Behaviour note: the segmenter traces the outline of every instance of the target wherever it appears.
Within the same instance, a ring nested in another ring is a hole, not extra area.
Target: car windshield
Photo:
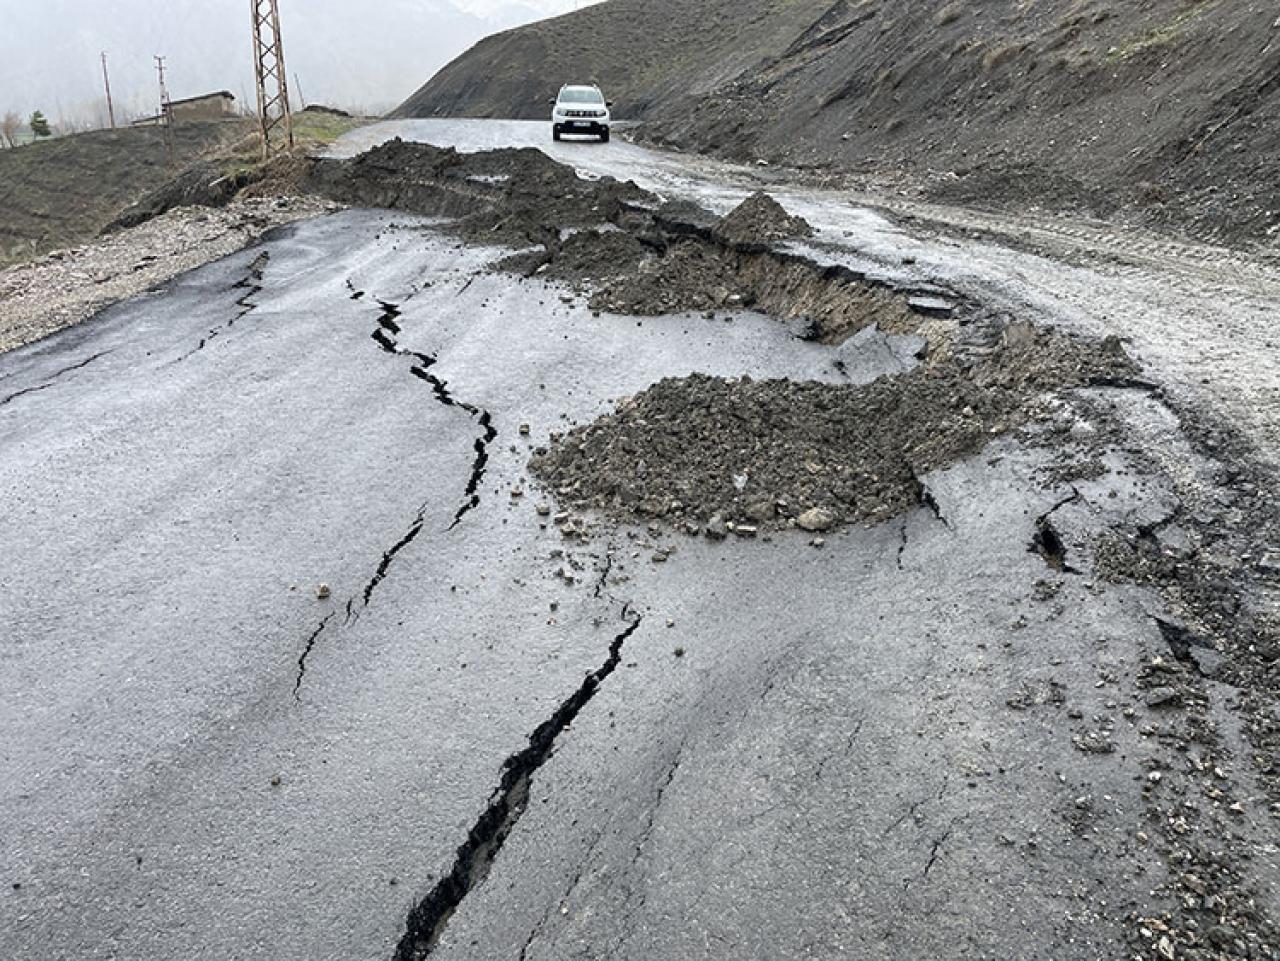
[[[604,102],[604,98],[598,90],[586,88],[567,88],[560,91],[559,100],[564,103],[599,104]]]

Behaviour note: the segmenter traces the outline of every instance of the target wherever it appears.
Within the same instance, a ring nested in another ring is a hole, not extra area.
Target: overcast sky
[[[244,0],[0,0],[0,112],[42,110],[53,120],[105,115],[100,53],[107,52],[118,113],[137,115],[153,111],[158,97],[154,55],[166,56],[170,95],[175,99],[227,88],[245,103],[254,98],[248,5]],[[487,34],[587,5],[594,0],[280,0],[286,59],[294,97],[350,108],[383,111],[399,103],[444,65]]]

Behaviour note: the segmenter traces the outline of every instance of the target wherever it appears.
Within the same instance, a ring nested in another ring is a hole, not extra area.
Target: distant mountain
[[[228,0],[43,0],[39,3],[9,3],[0,35],[0,112],[42,110],[53,119],[90,119],[104,112],[100,52],[107,51],[118,114],[135,116],[154,111],[158,96],[154,54],[165,55],[170,94],[174,99],[225,88],[247,103],[254,97],[248,5]],[[572,0],[548,0],[537,5],[521,0],[462,0],[466,10],[452,0],[386,0],[365,4],[324,0],[280,0],[287,62],[294,98],[380,112],[403,100],[427,76],[488,33],[526,22],[572,4]]]

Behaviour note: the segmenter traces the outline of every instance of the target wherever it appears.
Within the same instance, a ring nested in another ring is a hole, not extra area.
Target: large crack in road
[[[529,737],[527,747],[504,762],[499,784],[486,808],[469,831],[466,840],[458,849],[452,867],[409,914],[405,932],[394,951],[394,961],[421,961],[432,953],[454,914],[470,893],[488,878],[493,863],[528,806],[532,778],[551,756],[559,738],[570,726],[620,664],[625,643],[641,626],[643,619],[625,604],[620,615],[627,624],[626,628],[614,637],[605,660]]]
[[[410,374],[428,384],[436,401],[444,407],[462,410],[475,420],[483,432],[474,442],[476,456],[465,488],[464,501],[455,514],[449,530],[456,528],[467,514],[480,505],[479,487],[483,480],[489,458],[488,447],[499,436],[490,412],[454,397],[447,383],[432,372],[438,361],[435,356],[401,347],[397,339],[403,331],[398,319],[402,316],[402,305],[376,298],[380,312],[370,337],[386,354],[411,359]],[[358,621],[362,611],[371,605],[375,593],[387,577],[400,554],[416,541],[423,532],[431,500],[424,500],[402,535],[384,551],[374,572],[360,591],[347,599],[342,627],[348,627]],[[334,621],[327,616],[306,642],[303,655],[299,658],[294,690],[295,699],[300,700],[307,658]],[[348,280],[353,300],[361,299],[365,295]]]

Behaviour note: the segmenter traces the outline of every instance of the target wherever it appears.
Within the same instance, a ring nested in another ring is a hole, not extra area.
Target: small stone
[[[811,532],[823,532],[829,530],[836,522],[836,517],[831,511],[821,508],[811,508],[800,515],[797,519],[797,524],[801,529]]]
[[[322,583],[316,589],[317,600],[327,600],[331,595],[331,590],[328,584]]]
[[[536,508],[538,515],[543,517],[550,516],[551,512],[551,506],[543,504]]]
[[[1189,650],[1189,655],[1195,664],[1201,675],[1207,678],[1215,678],[1220,674],[1225,664],[1225,657],[1212,649],[1193,646]]]
[[[748,504],[744,512],[747,517],[751,520],[760,523],[764,523],[771,520],[775,517],[776,511],[774,503],[769,500],[757,500]]]
[[[684,657],[686,652],[683,647],[676,647],[673,652],[674,656],[678,658]]]
[[[557,513],[552,520],[557,525],[564,525],[570,520],[571,516],[569,512],[565,511]]]
[[[270,782],[271,786],[276,787],[280,786],[282,782],[282,777],[278,774],[271,776]]]
[[[669,557],[668,553],[659,550],[652,555],[652,563],[665,563]]]
[[[823,548],[825,545],[825,539],[821,537],[817,537],[811,541],[811,545],[815,548]]]
[[[1083,753],[1100,755],[1114,753],[1116,748],[1106,731],[1088,731],[1076,735],[1073,739],[1074,746]]]
[[[1147,692],[1144,700],[1148,707],[1172,706],[1181,702],[1181,695],[1172,687],[1157,687]]]
[[[746,539],[753,538],[758,534],[759,528],[753,525],[735,525],[734,532],[738,537]]]
[[[529,424],[521,424],[518,429],[521,436],[529,436],[531,432],[531,428]]]
[[[511,490],[510,495],[512,499],[518,499],[524,496],[524,491],[520,488],[515,488]]]
[[[705,529],[705,536],[709,539],[718,541],[726,539],[728,531],[726,523],[723,517],[717,514],[712,517],[708,522]]]

